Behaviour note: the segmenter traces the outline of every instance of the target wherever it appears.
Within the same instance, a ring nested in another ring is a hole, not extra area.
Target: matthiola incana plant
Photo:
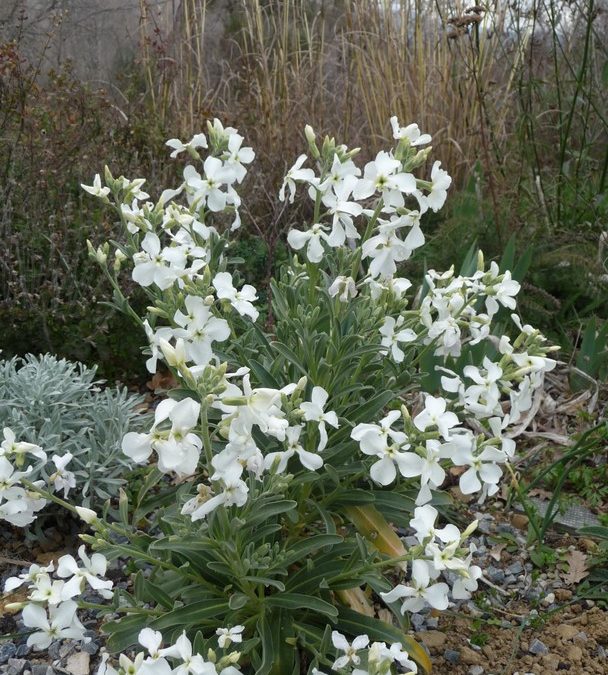
[[[154,374],[163,362],[179,383],[158,406],[148,432],[126,434],[121,447],[131,460],[148,468],[146,481],[120,500],[120,523],[89,514],[93,534],[83,538],[110,558],[127,558],[134,577],[130,590],[117,590],[108,609],[121,617],[105,624],[109,649],[124,654],[104,661],[104,673],[379,674],[428,671],[428,656],[407,633],[409,614],[430,607],[441,611],[475,591],[481,575],[469,537],[477,523],[462,529],[439,519],[447,498],[441,491],[449,466],[461,467],[460,489],[482,501],[497,491],[504,467],[516,450],[509,431],[527,421],[545,372],[554,366],[543,337],[515,314],[519,284],[493,262],[486,267],[482,255],[469,275],[429,270],[420,286],[401,275],[402,264],[424,243],[423,216],[442,207],[452,180],[437,160],[428,167],[430,135],[391,119],[395,144],[362,167],[355,162],[357,152],[326,137],[320,148],[311,128],[305,129],[310,154],[300,156],[285,177],[279,196],[292,202],[299,190],[311,201],[312,219],[287,234],[293,254],[269,286],[273,321],[266,323],[255,287],[243,283],[231,254],[232,232],[240,226],[238,187],[255,155],[236,130],[214,122],[188,142],[169,140],[172,156],[185,161],[182,183],[151,202],[141,180],[98,176],[86,190],[113,208],[124,225],[124,239],[92,250],[114,287],[116,304],[136,320],[147,343],[147,369]],[[120,290],[119,272],[125,269],[150,298],[146,317],[137,317]],[[438,388],[422,390],[423,364],[433,363],[440,376]],[[408,529],[419,543],[406,549],[395,528]],[[498,319],[512,323],[512,338],[494,330]],[[125,650],[139,643],[148,651],[135,655]]]

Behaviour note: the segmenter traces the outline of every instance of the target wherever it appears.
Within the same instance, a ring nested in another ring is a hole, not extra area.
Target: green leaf
[[[311,537],[305,540],[298,542],[287,549],[285,558],[282,562],[283,565],[288,565],[305,558],[308,554],[326,546],[331,546],[344,542],[343,537],[333,534],[319,534]]]
[[[304,376],[308,376],[308,372],[302,364],[296,355],[291,349],[281,342],[276,341],[271,343],[273,348],[281,354],[286,360],[288,364],[293,364]]]
[[[213,620],[214,625],[221,625],[221,617],[231,609],[225,599],[219,599],[215,598],[177,608],[172,611],[167,613],[151,622],[150,626],[156,630],[162,630],[178,626],[196,626],[200,623],[209,619]]]
[[[338,617],[338,611],[336,607],[325,601],[317,597],[298,593],[283,593],[270,596],[265,599],[265,605],[272,607],[290,610],[300,611],[303,609],[308,609],[332,618]]]

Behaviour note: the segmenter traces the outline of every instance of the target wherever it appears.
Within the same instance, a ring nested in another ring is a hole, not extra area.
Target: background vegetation
[[[425,221],[430,243],[406,274],[421,274],[425,267],[460,264],[474,241],[496,259],[512,238],[517,258],[534,251],[526,280],[524,312],[570,350],[586,336],[590,356],[577,364],[595,378],[605,372],[608,305],[607,231],[608,114],[605,93],[608,82],[608,13],[599,0],[535,0],[468,5],[454,0],[317,0],[181,0],[170,25],[160,22],[154,7],[140,0],[139,36],[132,58],[117,60],[113,81],[101,88],[78,79],[67,60],[57,69],[48,69],[44,55],[61,33],[52,26],[35,59],[17,28],[27,17],[15,11],[0,48],[0,315],[3,328],[0,344],[6,355],[45,351],[100,364],[104,376],[132,376],[142,361],[138,356],[141,337],[101,303],[109,291],[87,258],[85,240],[107,240],[115,227],[78,188],[107,162],[115,173],[148,177],[153,196],[158,185],[178,177],[162,145],[166,137],[189,137],[214,115],[239,128],[258,154],[257,167],[245,189],[246,217],[240,244],[248,277],[263,290],[277,257],[284,255],[283,234],[308,214],[303,203],[287,211],[275,196],[282,174],[305,145],[302,132],[305,123],[352,146],[380,147],[390,133],[388,119],[393,113],[433,134],[435,153],[455,178],[445,216]]]

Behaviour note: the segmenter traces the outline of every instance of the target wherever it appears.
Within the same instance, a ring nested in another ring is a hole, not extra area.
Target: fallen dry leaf
[[[151,379],[145,384],[149,389],[155,392],[160,391],[165,391],[176,387],[178,383],[170,371],[162,372],[159,371],[155,373]]]
[[[589,570],[587,568],[587,556],[579,550],[572,550],[567,553],[566,560],[569,566],[568,572],[563,577],[565,583],[569,585],[573,585],[580,582],[589,574]]]
[[[506,546],[506,543],[498,543],[494,545],[490,551],[490,556],[498,562],[500,562],[502,553]]]

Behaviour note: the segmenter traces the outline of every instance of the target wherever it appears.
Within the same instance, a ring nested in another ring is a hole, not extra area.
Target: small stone
[[[426,619],[426,626],[430,629],[435,629],[438,627],[439,619],[436,617],[428,616]]]
[[[579,629],[575,626],[567,624],[560,624],[554,628],[555,633],[558,637],[564,641],[568,641],[573,639],[579,632]]]
[[[479,665],[482,663],[482,659],[481,655],[476,652],[468,646],[464,646],[461,650],[461,658],[462,662],[468,665]]]
[[[85,652],[75,652],[68,657],[65,669],[72,675],[89,675],[90,671],[90,655]]]
[[[571,599],[572,597],[572,591],[568,589],[556,589],[555,591],[555,595],[558,601],[563,602]]]
[[[516,583],[517,582],[517,578],[513,575],[507,575],[504,581],[505,586],[506,585],[512,585]]]
[[[548,606],[554,603],[556,598],[555,593],[551,592],[542,598],[541,603],[544,606]]]
[[[22,675],[26,669],[31,669],[31,665],[29,661],[25,659],[9,658],[8,663],[7,675]]]
[[[567,652],[567,656],[570,661],[581,661],[583,657],[583,653],[580,647],[576,645],[573,645],[568,648]]]
[[[48,648],[47,652],[50,660],[54,661],[60,659],[60,653],[61,641],[53,641]]]
[[[25,644],[21,644],[17,647],[15,655],[18,658],[23,658],[27,657],[30,653],[31,652],[31,648],[29,645]]]
[[[15,656],[16,652],[16,646],[13,642],[9,642],[4,644],[0,645],[0,664],[5,664],[11,658]]]
[[[506,568],[506,573],[512,575],[516,575],[516,576],[522,573],[523,569],[523,565],[518,560],[510,565]]]
[[[424,645],[425,645],[431,650],[439,650],[445,643],[448,637],[443,633],[439,631],[423,631],[419,633],[419,636]]]
[[[490,565],[486,570],[486,574],[488,578],[492,583],[499,584],[503,583],[505,579],[505,573],[503,570],[492,565]]]
[[[425,619],[423,615],[417,614],[413,614],[411,617],[411,621],[412,625],[416,631],[419,631],[424,627],[425,623]]]
[[[33,664],[32,669],[32,675],[55,675],[54,671],[52,667],[45,664]]]
[[[470,667],[468,671],[469,675],[483,675],[484,671],[484,668],[480,665],[475,665]]]
[[[456,650],[446,649],[443,655],[445,661],[449,663],[455,664],[459,663],[460,659],[460,652]]]
[[[545,644],[541,641],[535,638],[531,643],[528,651],[532,654],[537,655],[541,655],[546,654],[550,651]]]
[[[596,652],[596,654],[599,658],[604,659],[608,657],[608,652],[602,645],[598,645]]]
[[[97,654],[100,648],[98,644],[94,641],[90,641],[90,642],[84,644],[82,648],[82,650],[86,652],[91,655],[93,655]]]
[[[529,521],[526,515],[520,514],[514,514],[511,518],[511,524],[516,528],[522,530],[527,528]]]

